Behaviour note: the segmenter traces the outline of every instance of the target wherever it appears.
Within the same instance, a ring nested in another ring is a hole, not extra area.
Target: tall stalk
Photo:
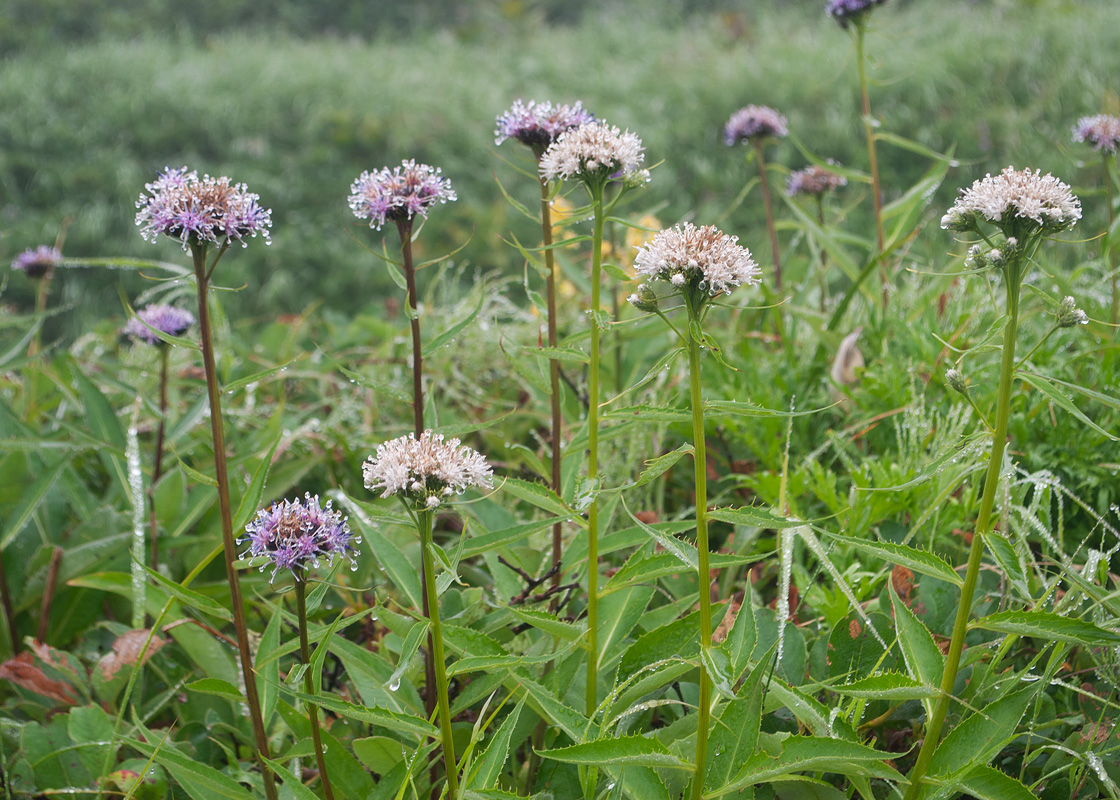
[[[164,343],[159,346],[160,354],[160,368],[159,413],[152,479],[148,489],[148,500],[150,508],[151,548],[151,567],[153,571],[158,571],[159,556],[158,533],[158,524],[155,505],[155,488],[162,475],[162,465],[166,415],[168,403],[168,375],[169,347]]]
[[[219,247],[211,263],[207,266],[207,247],[194,242],[190,243],[196,279],[202,352],[209,400],[212,438],[221,523],[224,559],[231,596],[231,607],[236,634],[245,693],[253,728],[266,796],[270,800],[278,800],[274,778],[264,759],[270,758],[269,747],[254,672],[238,572],[235,563],[237,558],[233,529],[221,409],[221,393],[218,383],[212,340],[212,327],[208,301],[209,276],[229,245],[228,241]]]
[[[432,599],[430,611],[424,613],[430,622],[429,639],[434,643],[433,660],[436,677],[437,700],[449,800],[455,800],[458,795],[458,778],[452,730],[445,657],[434,570],[433,547],[433,512],[422,510],[419,514],[419,530],[421,537],[421,550],[424,585],[428,594]]]
[[[942,727],[947,714],[958,672],[977,582],[984,552],[984,538],[991,529],[992,510],[1002,468],[1010,411],[1010,401],[1015,369],[1015,345],[1019,314],[1019,299],[1023,265],[1028,259],[1021,257],[1009,263],[1006,270],[1007,322],[1005,327],[992,447],[959,603],[939,695],[927,724],[922,745],[909,778],[910,784],[904,800],[916,800],[920,791],[920,784],[938,747]]]
[[[598,475],[599,394],[600,338],[599,319],[602,261],[602,247],[604,227],[603,198],[604,186],[602,182],[587,185],[592,196],[593,216],[591,287],[591,328],[588,415],[588,477],[594,484]],[[592,488],[596,492],[588,510],[588,602],[587,611],[588,633],[588,650],[586,696],[586,713],[591,718],[597,706],[598,636],[599,565],[598,544],[598,502],[597,487]]]
[[[865,30],[862,22],[855,24],[855,35],[858,71],[861,95],[862,118],[867,146],[870,166],[877,246],[877,254],[880,258],[880,270],[882,285],[884,308],[888,301],[888,278],[887,269],[882,257],[885,248],[882,218],[882,204],[881,189],[874,132],[872,122],[865,62],[864,39]]]
[[[306,579],[298,573],[293,573],[296,594],[301,660],[304,666],[304,690],[307,695],[315,695],[315,689],[311,669],[311,659],[307,629],[306,592]],[[318,707],[308,700],[306,706],[311,729],[312,739],[321,781],[327,800],[335,800],[328,775],[321,738],[318,716]]]
[[[549,182],[537,172],[540,187],[541,220],[545,262],[548,273],[546,286],[547,304],[548,347],[555,349],[558,345],[557,314],[557,268],[552,247],[553,242],[552,231]],[[551,401],[551,448],[552,466],[551,473],[553,489],[558,496],[562,496],[562,470],[561,451],[562,419],[559,372],[559,359],[549,358],[549,366]],[[561,579],[560,565],[562,556],[562,523],[558,520],[552,527],[552,563],[554,570],[551,587],[558,589]]]

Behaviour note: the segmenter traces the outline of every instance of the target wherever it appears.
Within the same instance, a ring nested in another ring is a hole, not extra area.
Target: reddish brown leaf
[[[25,651],[0,665],[0,679],[7,680],[20,687],[68,705],[78,704],[78,700],[69,692],[72,687],[61,681],[49,678],[35,662],[35,655],[30,651]]]
[[[115,641],[112,646],[112,652],[102,657],[98,663],[97,669],[103,681],[111,680],[122,667],[135,664],[150,633],[150,629],[139,629],[126,632]],[[157,634],[152,639],[144,657],[144,663],[168,642]]]

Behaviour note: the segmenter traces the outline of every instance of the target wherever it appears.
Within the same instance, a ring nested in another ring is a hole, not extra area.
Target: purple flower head
[[[792,172],[788,178],[786,194],[790,196],[805,195],[819,197],[840,187],[846,185],[847,181],[844,177],[836,174],[825,168],[816,165],[812,165],[803,169]]]
[[[1091,144],[1096,151],[1114,155],[1120,146],[1120,118],[1110,115],[1095,115],[1081,118],[1073,130],[1073,139],[1076,142]]]
[[[271,563],[273,567],[270,583],[281,570],[290,570],[296,580],[306,581],[306,574],[311,565],[318,567],[322,557],[332,566],[336,556],[348,559],[352,569],[356,569],[354,545],[361,542],[361,538],[352,535],[346,520],[340,512],[332,510],[330,500],[322,507],[318,497],[306,493],[304,500],[285,500],[258,511],[256,518],[246,526],[244,535],[238,539],[238,544],[248,543],[248,549],[241,554],[242,560],[265,556],[269,561],[261,566],[262,573]]]
[[[862,23],[866,15],[874,6],[883,4],[887,0],[828,0],[826,7],[826,13],[833,17],[841,27],[846,29],[853,22],[858,25]]]
[[[728,146],[762,137],[785,137],[788,132],[786,118],[774,109],[766,106],[750,105],[735,112],[730,118],[725,127],[725,141]]]
[[[194,316],[188,311],[164,304],[148,305],[139,311],[129,322],[123,331],[135,339],[153,345],[161,345],[165,342],[152,330],[153,328],[169,336],[181,337],[195,321]]]
[[[531,100],[527,105],[518,99],[510,109],[497,118],[495,134],[495,144],[499,145],[508,139],[515,139],[530,147],[538,157],[563,133],[595,120],[594,116],[585,110],[578,101],[573,105],[565,104],[554,106],[549,102],[541,103]]]
[[[394,169],[384,168],[375,172],[364,171],[352,184],[349,204],[357,218],[369,220],[371,228],[380,229],[387,221],[400,222],[410,220],[418,215],[426,218],[429,210],[433,205],[457,200],[457,195],[451,187],[450,181],[441,175],[441,170],[425,164],[418,164],[410,158]]]
[[[249,192],[244,184],[232,184],[228,177],[214,178],[206,174],[200,180],[197,173],[184,167],[174,169],[167,166],[154,182],[148,183],[136,203],[137,209],[136,222],[144,239],[153,242],[162,234],[181,241],[185,251],[189,245],[223,244],[239,241],[246,247],[248,238],[260,235],[268,242],[272,211],[259,205],[259,195]]]
[[[62,254],[57,248],[45,245],[32,249],[27,249],[14,259],[11,265],[12,269],[22,271],[32,278],[41,278],[52,272],[54,268],[58,266],[62,258]]]

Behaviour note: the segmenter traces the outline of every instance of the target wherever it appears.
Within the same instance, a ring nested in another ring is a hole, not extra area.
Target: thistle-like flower
[[[948,385],[954,390],[963,395],[968,395],[967,381],[961,371],[955,368],[949,368],[945,374],[945,378]]]
[[[725,143],[730,146],[760,138],[767,137],[781,138],[788,134],[787,121],[785,117],[773,108],[765,106],[749,105],[733,113],[725,126]]]
[[[1120,147],[1120,118],[1110,115],[1083,116],[1072,130],[1073,141],[1090,144],[1096,151],[1114,155]]]
[[[188,171],[187,167],[174,168],[166,167],[153,183],[148,183],[136,203],[137,209],[136,222],[144,239],[153,242],[162,234],[181,241],[185,251],[189,245],[224,244],[239,241],[246,247],[248,238],[260,235],[268,242],[272,211],[259,205],[259,196],[248,191],[244,184],[233,184],[228,177],[212,177],[206,174],[200,180],[196,171]]]
[[[696,227],[691,223],[687,223],[659,232],[650,243],[640,248],[635,259],[635,273],[651,280],[666,280],[679,289],[686,291],[694,288],[713,296],[720,293],[726,293],[743,284],[759,284],[761,272],[747,249],[737,244],[737,237],[726,235],[713,226]]]
[[[847,28],[851,23],[860,24],[864,21],[866,15],[874,6],[883,4],[887,0],[828,0],[826,7],[826,13],[834,18],[842,28]]]
[[[444,499],[461,493],[471,486],[492,487],[492,469],[484,456],[454,438],[445,442],[443,436],[427,430],[417,439],[413,433],[378,445],[376,455],[369,458],[363,465],[364,486],[373,491],[382,490],[382,498],[398,494],[418,508],[432,509],[438,507]]]
[[[54,246],[42,245],[36,248],[26,250],[17,256],[11,263],[11,268],[25,273],[31,278],[41,278],[49,274],[58,266],[62,259],[62,253]]]
[[[240,555],[243,560],[264,556],[270,560],[259,569],[263,572],[271,563],[273,567],[270,583],[282,569],[290,570],[296,580],[304,580],[311,565],[318,567],[322,557],[332,566],[336,556],[350,560],[351,569],[356,569],[355,545],[361,542],[360,538],[351,534],[346,518],[331,508],[331,500],[321,507],[318,497],[306,493],[304,499],[285,500],[258,511],[256,518],[246,526],[244,535],[238,539],[238,544],[248,543],[248,549]]]
[[[1042,176],[1040,171],[1027,169],[1018,172],[1010,165],[995,177],[989,174],[966,189],[960,190],[960,195],[955,203],[942,218],[940,227],[956,231],[977,231],[982,220],[992,223],[1008,237],[1030,234],[1039,231],[1049,234],[1072,227],[1081,216],[1080,202],[1068,185],[1049,174]]]
[[[545,152],[539,162],[541,175],[547,180],[576,178],[585,181],[596,181],[612,178],[641,183],[648,179],[648,171],[640,169],[645,155],[642,143],[638,135],[598,121],[594,121],[563,132]]]
[[[136,313],[126,326],[124,332],[137,340],[152,345],[161,345],[165,343],[152,329],[157,330],[169,336],[180,337],[194,324],[195,318],[190,312],[167,304],[148,305]]]
[[[816,165],[812,165],[803,169],[792,172],[788,178],[786,191],[788,196],[805,195],[819,197],[847,184],[847,179],[827,169]]]
[[[508,139],[515,139],[530,147],[539,159],[544,152],[562,133],[594,121],[594,116],[583,108],[581,103],[554,105],[549,102],[539,103],[533,100],[526,104],[518,99],[510,109],[497,118],[495,134],[495,144],[499,145]]]
[[[1065,296],[1058,306],[1055,313],[1057,326],[1060,328],[1074,327],[1080,325],[1086,325],[1089,319],[1086,313],[1082,310],[1076,307],[1076,300],[1071,296]]]
[[[395,169],[383,168],[375,172],[364,171],[352,184],[349,204],[355,216],[361,219],[368,219],[371,228],[380,229],[387,221],[396,223],[411,220],[416,216],[427,217],[429,210],[434,204],[458,200],[449,180],[443,177],[440,169],[408,159]]]

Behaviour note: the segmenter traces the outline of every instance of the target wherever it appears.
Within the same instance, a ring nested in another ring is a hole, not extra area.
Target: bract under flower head
[[[766,106],[750,105],[733,113],[725,127],[725,141],[728,146],[763,137],[783,137],[788,134],[787,119],[774,109]]]
[[[515,139],[532,148],[538,157],[563,133],[595,120],[594,116],[585,110],[578,101],[572,105],[562,104],[554,106],[551,102],[539,103],[533,100],[526,103],[518,99],[510,109],[497,118],[495,134],[495,144],[499,145],[508,139]]]
[[[989,174],[973,183],[971,187],[961,190],[958,199],[943,217],[941,223],[942,228],[958,231],[978,230],[980,221],[992,223],[1009,237],[1037,232],[1052,233],[1072,227],[1081,216],[1080,203],[1067,184],[1049,174],[1042,176],[1040,171],[1027,169],[1019,171],[1010,166],[996,176]]]
[[[457,195],[451,187],[450,181],[442,176],[440,169],[409,159],[391,170],[387,167],[374,172],[365,171],[352,183],[349,204],[355,216],[361,219],[368,219],[371,228],[379,229],[387,222],[404,222],[419,216],[426,218],[429,210],[434,205],[457,200]]]
[[[585,181],[601,181],[610,178],[627,181],[636,175],[640,183],[649,176],[640,169],[645,156],[642,143],[637,135],[599,121],[593,121],[562,133],[543,155],[539,163],[541,175],[547,180],[576,178]]]
[[[352,569],[356,569],[354,545],[361,542],[360,537],[352,536],[345,517],[331,508],[331,500],[321,507],[318,497],[306,493],[304,499],[283,500],[257,512],[257,517],[246,526],[244,535],[238,539],[238,544],[248,543],[248,549],[240,555],[242,559],[266,556],[270,561],[260,567],[262,572],[272,563],[271,582],[281,570],[289,569],[296,580],[305,580],[307,572],[313,564],[317,568],[324,557],[332,566],[336,556],[350,560]]]
[[[139,311],[128,323],[124,332],[136,339],[152,345],[165,344],[152,329],[155,329],[170,336],[181,337],[195,321],[195,317],[188,311],[165,304],[148,305]]]
[[[162,234],[181,241],[185,251],[189,245],[222,244],[239,241],[246,247],[248,238],[260,235],[268,242],[272,211],[259,205],[259,196],[250,192],[244,184],[234,184],[225,176],[215,178],[208,175],[199,180],[197,173],[184,167],[174,169],[167,166],[154,182],[145,185],[147,194],[142,193],[136,203],[137,209],[136,222],[144,239],[153,242]]]
[[[635,271],[640,276],[645,276],[652,280],[666,280],[682,290],[695,287],[711,295],[728,292],[742,284],[758,284],[761,272],[747,249],[737,244],[737,237],[726,235],[713,226],[697,227],[687,222],[673,228],[664,230],[655,235],[652,241],[640,248],[635,259]]]
[[[1120,118],[1110,115],[1083,116],[1073,129],[1073,141],[1090,144],[1096,151],[1111,154],[1115,154],[1120,146]]]
[[[842,28],[846,28],[852,23],[861,24],[867,14],[874,6],[883,4],[887,0],[828,0],[826,7],[826,13],[833,17]]]
[[[787,180],[787,196],[806,195],[819,197],[828,192],[833,191],[847,184],[846,178],[823,167],[812,165],[803,169],[792,172]]]
[[[417,439],[413,434],[388,441],[378,446],[376,455],[369,458],[363,465],[364,484],[372,491],[381,490],[383,498],[397,494],[421,508],[435,508],[446,498],[461,493],[471,486],[492,487],[492,470],[484,456],[454,438],[445,442],[442,435],[434,435],[429,429]]]
[[[20,254],[12,261],[11,268],[15,270],[22,271],[32,278],[40,278],[51,272],[62,260],[62,253],[53,246],[42,245],[36,248],[26,250]]]

